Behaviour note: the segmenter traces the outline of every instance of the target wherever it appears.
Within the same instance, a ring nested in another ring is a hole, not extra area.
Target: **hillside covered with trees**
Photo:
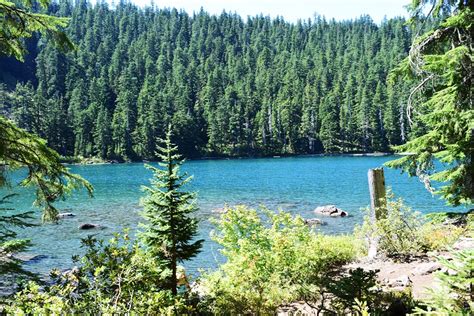
[[[378,25],[368,17],[361,17],[353,21],[328,21],[321,17],[297,23],[262,16],[243,18],[235,14],[224,13],[215,17],[203,11],[192,15],[172,9],[142,8],[123,2],[111,9],[105,2],[93,5],[84,1],[76,2],[62,0],[50,7],[50,13],[72,17],[66,32],[77,49],[66,54],[57,50],[54,43],[45,37],[30,39],[27,46],[30,53],[23,64],[6,58],[0,59],[2,114],[14,120],[19,126],[46,139],[49,145],[63,155],[125,160],[154,159],[157,137],[162,137],[169,122],[174,126],[174,141],[186,157],[264,155],[388,151],[391,145],[403,144],[411,135],[404,110],[411,83],[386,84],[387,73],[406,56],[411,42],[411,35],[402,18],[387,20]]]

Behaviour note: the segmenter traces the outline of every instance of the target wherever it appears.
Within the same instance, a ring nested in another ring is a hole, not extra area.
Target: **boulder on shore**
[[[59,213],[58,216],[59,219],[68,218],[69,218],[77,216],[73,213],[65,212],[67,213]]]
[[[314,211],[314,213],[323,215],[327,216],[336,217],[343,217],[348,216],[348,213],[345,211],[336,207],[335,205],[326,205],[324,206],[318,206]]]
[[[100,229],[105,228],[102,225],[89,223],[84,223],[86,224],[81,224],[79,227],[79,229],[83,230],[96,229]]]

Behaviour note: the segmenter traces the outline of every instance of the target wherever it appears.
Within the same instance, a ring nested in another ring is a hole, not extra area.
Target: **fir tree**
[[[419,124],[424,127],[422,131],[407,143],[396,148],[399,152],[407,152],[411,154],[389,163],[389,166],[400,168],[412,176],[419,176],[430,191],[436,191],[449,203],[454,205],[471,204],[474,200],[474,120],[472,78],[474,71],[474,56],[472,49],[474,42],[474,0],[446,0],[444,1],[426,1],[434,5],[430,11],[436,18],[446,12],[450,13],[438,27],[415,39],[408,58],[394,71],[395,76],[401,74],[419,81],[409,95],[407,110],[411,124]],[[417,22],[426,3],[414,0],[412,4],[412,22]],[[437,190],[431,187],[431,181],[442,182],[446,184]],[[445,165],[440,170],[434,162],[437,158]]]
[[[183,186],[187,184],[192,178],[180,173],[180,167],[184,161],[178,153],[178,148],[171,141],[171,127],[168,128],[165,139],[161,140],[164,146],[158,146],[157,156],[161,159],[160,169],[147,164],[147,168],[153,171],[154,176],[149,187],[143,187],[147,195],[142,201],[144,208],[142,216],[146,221],[142,226],[143,231],[140,236],[141,241],[147,248],[150,254],[164,264],[171,274],[167,281],[167,286],[175,296],[177,292],[177,264],[193,257],[199,252],[204,240],[194,240],[197,234],[198,220],[189,216],[197,209],[194,202],[195,194],[182,191]]]
[[[46,33],[51,35],[57,45],[64,49],[70,49],[74,46],[61,29],[67,25],[68,18],[62,18],[36,13],[31,10],[33,6],[33,2],[24,0],[20,1],[12,2],[4,0],[0,0],[0,55],[14,56],[17,59],[23,61],[26,51],[24,39],[30,37],[36,32]],[[37,2],[41,8],[47,8],[50,2],[46,0]]]

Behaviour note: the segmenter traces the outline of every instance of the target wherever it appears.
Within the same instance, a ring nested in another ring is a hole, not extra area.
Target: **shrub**
[[[212,238],[223,247],[221,252],[228,260],[215,272],[205,275],[202,281],[211,312],[217,314],[264,314],[273,313],[279,305],[297,300],[317,291],[319,276],[325,272],[343,264],[354,258],[355,254],[352,240],[345,236],[323,236],[310,229],[299,216],[294,217],[284,212],[274,213],[268,210],[257,211],[240,205],[221,216],[220,220],[215,221],[218,230],[212,234]]]
[[[427,214],[426,217],[431,223],[438,227],[445,228],[444,231],[449,231],[454,230],[457,235],[461,234],[471,238],[474,237],[474,209],[470,209],[472,210],[463,213],[453,212],[444,212]]]
[[[421,227],[420,235],[422,236],[425,250],[439,250],[444,249],[451,245],[455,242],[466,232],[465,228],[453,225],[445,225],[428,222]]]
[[[354,234],[356,239],[360,240],[362,247],[358,250],[363,253],[367,253],[368,241],[375,238],[379,240],[378,251],[389,256],[410,256],[424,253],[428,251],[442,249],[450,245],[460,237],[465,232],[464,228],[451,225],[444,225],[435,221],[431,222],[419,212],[413,211],[410,207],[406,206],[401,198],[395,200],[393,196],[389,191],[387,202],[386,217],[378,220],[373,224],[369,215],[366,216],[362,225],[355,227]]]
[[[125,314],[129,313],[140,314],[158,314],[163,315],[192,310],[187,304],[184,296],[173,296],[170,291],[164,290],[163,285],[169,271],[161,268],[160,264],[141,250],[136,243],[131,241],[127,234],[116,234],[107,244],[90,237],[82,241],[87,253],[80,259],[75,258],[82,265],[67,272],[52,271],[53,283],[42,290],[37,284],[31,283],[22,291],[16,294],[12,303],[6,310],[12,314],[32,314],[36,315],[53,314]]]

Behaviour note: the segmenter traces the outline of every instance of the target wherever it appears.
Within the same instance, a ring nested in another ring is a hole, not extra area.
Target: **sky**
[[[224,9],[228,12],[235,12],[244,17],[257,15],[261,13],[273,17],[282,16],[288,21],[295,22],[299,19],[305,19],[312,18],[315,13],[323,15],[328,19],[335,18],[336,20],[353,19],[365,14],[369,14],[375,22],[380,22],[385,16],[389,18],[397,16],[406,16],[406,11],[404,6],[408,4],[410,0],[323,0],[204,0],[154,0],[156,6],[160,8],[165,7],[173,7],[184,10],[191,14],[195,11],[198,12],[202,6],[206,12],[213,14],[220,14]],[[141,6],[149,5],[151,0],[131,0],[131,2]]]

